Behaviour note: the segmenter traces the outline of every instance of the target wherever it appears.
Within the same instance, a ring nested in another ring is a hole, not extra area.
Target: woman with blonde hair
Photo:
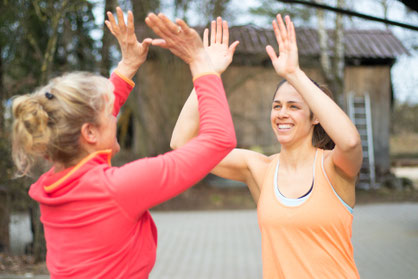
[[[187,189],[201,179],[235,147],[236,141],[232,122],[221,79],[215,72],[198,34],[179,19],[175,24],[162,14],[149,14],[145,22],[163,39],[156,40],[146,39],[141,43],[137,41],[134,31],[133,16],[129,11],[126,26],[121,9],[117,8],[118,24],[109,12],[106,24],[119,43],[122,51],[122,60],[109,80],[89,73],[71,73],[54,79],[33,93],[15,99],[13,105],[13,151],[15,164],[22,174],[28,174],[36,159],[45,159],[52,163],[52,168],[38,179],[30,188],[29,195],[39,202],[47,247],[47,266],[52,278],[147,278],[155,262],[157,238],[157,230],[148,209],[171,198]],[[147,56],[148,48],[151,43],[167,48],[183,60],[190,66],[198,98],[201,128],[199,136],[180,149],[157,157],[141,159],[113,168],[110,164],[111,157],[120,150],[116,137],[116,115],[132,89],[134,84],[131,79]]]
[[[351,241],[352,223],[352,209],[355,203],[355,182],[362,163],[362,149],[358,131],[347,116],[329,96],[330,92],[311,81],[299,66],[295,30],[293,24],[287,15],[286,26],[279,14],[272,25],[279,47],[279,57],[270,45],[266,50],[278,75],[286,80],[278,86],[273,98],[270,121],[274,133],[281,146],[281,152],[270,156],[244,149],[235,149],[224,158],[211,172],[216,175],[246,183],[257,205],[258,218],[262,241],[263,278],[275,279],[282,278],[359,278],[353,255],[353,249]],[[231,62],[236,43],[229,46],[228,25],[219,18],[216,23],[212,22],[210,44],[207,29],[204,34],[204,44],[218,72],[222,74]],[[196,97],[193,91],[181,112],[172,135],[171,146],[178,149],[195,136],[199,126]]]

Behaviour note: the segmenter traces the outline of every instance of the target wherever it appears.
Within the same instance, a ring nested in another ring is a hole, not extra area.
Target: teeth
[[[287,124],[279,124],[278,127],[280,129],[290,129],[292,126],[293,125]]]

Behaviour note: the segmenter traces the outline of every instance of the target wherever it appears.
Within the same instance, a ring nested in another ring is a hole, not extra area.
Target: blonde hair
[[[79,140],[81,133],[81,128],[84,123],[98,124],[99,113],[104,110],[110,113],[113,109],[114,96],[113,92],[114,88],[112,83],[106,78],[86,72],[74,72],[52,79],[47,85],[30,94],[16,97],[13,102],[13,115],[14,119],[12,137],[12,157],[20,175],[28,175],[37,159],[42,158],[68,165],[75,164],[74,160],[78,158],[82,151]]]

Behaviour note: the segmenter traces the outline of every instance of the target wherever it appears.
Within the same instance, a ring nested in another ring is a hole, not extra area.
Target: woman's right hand
[[[111,12],[107,12],[108,20],[105,20],[105,23],[111,33],[118,41],[122,54],[122,58],[116,70],[126,77],[130,79],[134,76],[140,66],[145,62],[152,39],[146,37],[141,44],[138,40],[135,33],[134,18],[131,11],[128,12],[127,23],[125,21],[122,9],[118,6],[116,9],[116,13],[118,20],[117,24],[115,18]]]
[[[196,31],[188,26],[183,20],[179,19],[176,20],[176,24],[169,20],[165,15],[161,13],[157,15],[150,13],[145,20],[146,24],[162,39],[154,39],[152,43],[154,45],[169,49],[174,54],[190,65],[193,77],[206,72],[214,72],[214,69],[210,60],[210,59],[203,46],[202,40]]]
[[[274,68],[277,73],[282,77],[288,80],[292,76],[300,71],[298,59],[298,53],[295,30],[293,23],[288,15],[285,17],[286,25],[284,23],[282,18],[279,13],[276,17],[277,22],[273,20],[273,27],[276,38],[279,48],[279,56],[277,56],[275,51],[272,46],[269,45],[265,48],[272,62]]]
[[[211,27],[210,46],[209,43],[209,31],[207,27],[204,31],[203,38],[203,44],[212,62],[214,68],[217,73],[221,74],[225,71],[232,61],[233,56],[236,48],[240,41],[236,41],[229,46],[229,30],[227,21],[222,21],[222,17],[218,17],[216,21],[214,19],[211,23]]]

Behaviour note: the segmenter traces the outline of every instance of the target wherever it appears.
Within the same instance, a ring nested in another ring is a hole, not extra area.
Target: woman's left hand
[[[117,38],[122,54],[122,59],[119,64],[117,70],[123,75],[129,78],[133,77],[140,66],[145,62],[152,39],[148,38],[144,39],[142,43],[139,42],[135,34],[134,21],[133,15],[131,11],[128,11],[127,22],[126,26],[123,14],[121,7],[117,7],[116,12],[118,20],[117,24],[114,17],[111,12],[107,12],[108,20],[104,21],[110,32]]]
[[[279,47],[279,56],[277,56],[272,46],[269,45],[265,48],[272,62],[274,68],[277,73],[284,78],[298,71],[299,70],[298,55],[298,51],[296,41],[296,36],[294,26],[289,16],[285,16],[286,27],[284,23],[280,14],[276,15],[277,22],[273,20],[273,27],[275,34]]]
[[[223,21],[221,17],[218,17],[216,20],[211,22],[211,35],[209,41],[209,30],[206,28],[204,31],[203,40],[203,44],[212,62],[215,71],[221,74],[225,71],[232,61],[234,53],[239,41],[234,41],[229,47],[229,30],[227,21]]]

